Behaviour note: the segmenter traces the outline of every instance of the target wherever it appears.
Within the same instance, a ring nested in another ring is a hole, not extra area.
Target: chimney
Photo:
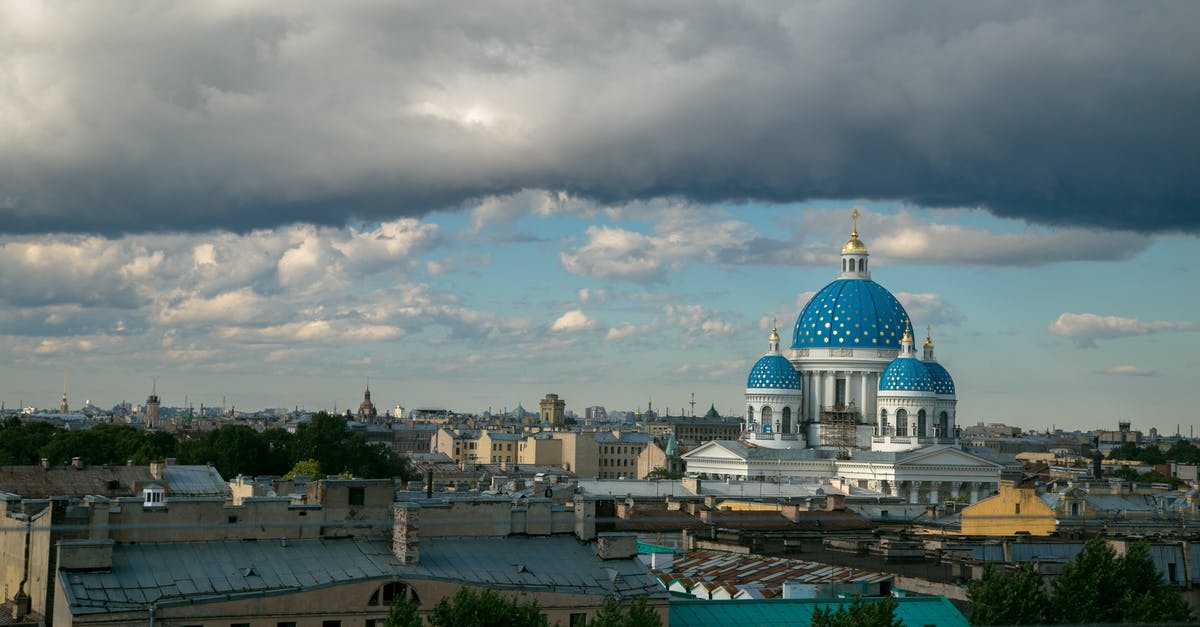
[[[151,461],[149,465],[149,470],[152,478],[156,480],[160,480],[162,471],[165,466],[165,462],[159,461]]]
[[[71,466],[77,470],[81,469],[83,465],[80,457],[76,456],[71,458]]]
[[[603,560],[633,558],[637,553],[637,533],[599,533],[597,537],[597,555]]]
[[[420,506],[415,503],[398,503],[393,506],[394,518],[392,543],[393,553],[400,562],[406,564],[419,564],[419,536]]]
[[[41,458],[40,462],[42,467],[45,469],[49,469],[50,465],[48,458]]]

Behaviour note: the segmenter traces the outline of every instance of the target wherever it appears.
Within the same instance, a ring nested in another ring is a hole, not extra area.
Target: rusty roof
[[[793,559],[710,551],[693,551],[676,558],[670,567],[664,571],[654,571],[663,580],[691,580],[733,586],[756,585],[761,588],[764,595],[780,595],[784,582],[817,583],[850,582],[874,583],[891,580],[893,575],[848,567]]]
[[[0,466],[0,492],[7,492],[26,498],[47,498],[56,496],[75,497],[98,495],[111,498],[134,495],[133,488],[135,482],[146,482],[154,480],[146,466],[87,466],[80,468],[69,466],[54,466],[47,468],[37,465],[17,466]]]

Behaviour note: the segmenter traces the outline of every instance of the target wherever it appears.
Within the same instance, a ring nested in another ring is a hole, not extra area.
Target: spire
[[[857,253],[866,254],[868,251],[864,243],[859,239],[859,235],[857,231],[857,220],[859,216],[858,208],[854,208],[851,213],[852,219],[852,232],[850,238],[844,246],[842,254],[853,253]]]
[[[772,330],[769,336],[769,350],[770,354],[779,354],[779,346],[780,338],[777,329],[776,319],[773,316],[772,325]]]
[[[62,397],[59,408],[61,413],[67,413],[69,409],[67,394],[67,371],[64,367],[63,388]]]
[[[915,350],[913,344],[913,338],[911,332],[911,323],[906,319],[905,321],[905,330],[900,343],[901,344],[899,356],[902,357],[915,357]]]
[[[842,248],[841,271],[838,278],[850,278],[869,279],[868,262],[869,253],[864,243],[860,240],[857,229],[858,209],[854,208],[851,214],[853,227],[850,238]]]
[[[927,326],[927,335],[923,347],[923,361],[934,361],[934,345],[931,339],[931,326]]]

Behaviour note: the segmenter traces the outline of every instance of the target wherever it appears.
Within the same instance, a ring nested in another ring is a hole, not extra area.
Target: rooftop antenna
[[[695,400],[694,392],[692,392],[691,395],[690,405],[691,409],[691,417],[695,417],[695,407],[696,403]]]

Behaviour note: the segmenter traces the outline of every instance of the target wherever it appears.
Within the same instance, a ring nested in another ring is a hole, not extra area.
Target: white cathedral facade
[[[996,490],[1003,464],[958,446],[955,384],[948,371],[935,360],[932,338],[927,334],[919,357],[914,346],[910,318],[901,303],[885,288],[871,279],[868,248],[858,237],[856,209],[854,230],[842,250],[838,277],[814,295],[796,318],[790,350],[784,356],[777,329],[771,329],[768,352],[753,366],[747,380],[744,430],[740,441],[711,441],[683,455],[689,474],[723,478],[774,480],[838,478],[858,486],[917,503],[939,503],[950,498],[976,501]]]

